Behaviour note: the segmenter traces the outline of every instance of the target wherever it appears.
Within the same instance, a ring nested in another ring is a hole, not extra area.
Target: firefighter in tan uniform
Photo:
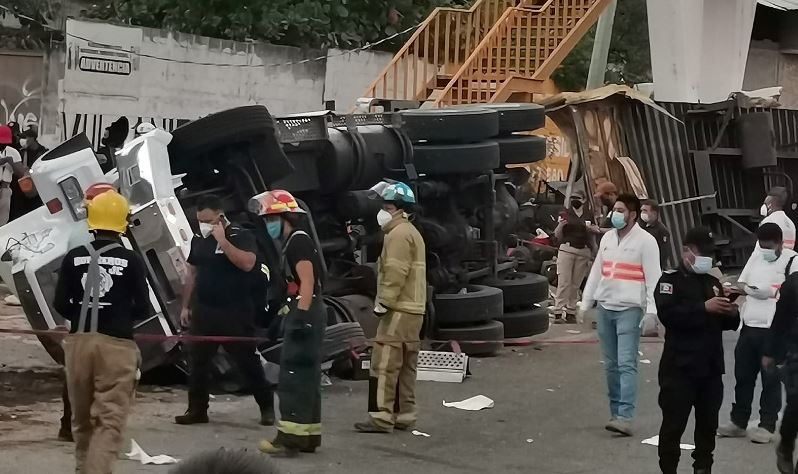
[[[397,182],[382,189],[383,209],[378,213],[377,220],[385,234],[382,253],[378,263],[378,288],[374,311],[380,318],[372,354],[369,397],[369,418],[366,422],[354,424],[357,431],[367,433],[390,433],[394,428],[402,430],[412,429],[416,422],[415,383],[421,331],[426,303],[426,279],[425,244],[419,232],[408,219],[408,213],[416,203],[413,191],[406,184]]]
[[[127,199],[111,189],[87,201],[88,225],[96,240],[70,250],[63,259],[54,298],[54,308],[72,323],[70,331],[64,342],[66,376],[72,411],[72,431],[75,440],[76,474],[110,474],[122,446],[124,429],[134,396],[140,362],[139,351],[133,339],[134,321],[146,319],[151,313],[145,267],[137,253],[123,247],[121,237],[126,230],[129,207]]]

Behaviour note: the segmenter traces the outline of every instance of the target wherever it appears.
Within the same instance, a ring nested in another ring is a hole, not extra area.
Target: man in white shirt
[[[602,349],[606,373],[611,418],[605,429],[626,436],[632,436],[631,423],[635,414],[637,389],[639,346],[641,331],[640,327],[644,314],[656,314],[654,291],[661,274],[659,248],[655,238],[637,225],[641,207],[639,199],[635,195],[623,194],[616,199],[610,219],[613,229],[604,234],[599,246],[599,250],[584,290],[581,310],[586,311],[598,302],[597,327]]]
[[[735,401],[732,407],[730,422],[718,428],[718,435],[725,437],[749,437],[753,443],[768,444],[772,439],[782,402],[781,384],[777,374],[762,369],[761,361],[765,353],[769,329],[774,317],[780,287],[788,275],[798,270],[797,252],[782,247],[782,230],[776,223],[770,222],[760,226],[757,232],[759,249],[753,252],[737,281],[747,297],[741,311],[742,326],[735,350]],[[750,417],[757,375],[761,375],[762,391],[760,398],[760,425],[750,432],[746,431]]]
[[[775,223],[781,228],[783,237],[783,247],[787,249],[794,249],[796,238],[796,226],[783,210],[788,201],[788,193],[785,187],[773,187],[769,192],[764,201],[760,209],[760,214],[765,218],[761,221],[760,226],[767,223]]]
[[[13,143],[12,129],[5,125],[0,125],[0,226],[5,225],[9,219],[12,192],[11,188],[11,184],[15,174],[14,169],[15,163],[18,167],[22,161],[21,156],[17,150],[11,147]]]

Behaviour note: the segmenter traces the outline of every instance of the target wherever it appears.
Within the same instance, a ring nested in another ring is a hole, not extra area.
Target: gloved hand
[[[650,313],[646,313],[643,318],[641,322],[642,334],[643,337],[658,337],[658,326],[659,322],[656,314]]]
[[[388,312],[388,309],[378,302],[375,302],[374,312],[377,317],[380,317],[384,315]]]
[[[745,290],[746,294],[754,298],[763,300],[775,297],[775,289],[771,287],[767,287],[763,288],[748,286],[750,285],[745,285]]]

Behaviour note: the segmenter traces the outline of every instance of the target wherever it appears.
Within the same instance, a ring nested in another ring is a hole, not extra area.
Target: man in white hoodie
[[[760,214],[764,219],[761,221],[760,226],[768,223],[775,223],[781,228],[783,236],[783,248],[794,250],[796,237],[796,226],[783,210],[787,204],[789,198],[787,190],[783,187],[772,187],[760,209]]]
[[[735,350],[735,401],[732,407],[730,422],[718,428],[718,435],[725,437],[749,437],[753,443],[766,444],[772,440],[782,402],[781,384],[777,374],[763,369],[761,362],[764,355],[770,326],[773,320],[780,289],[787,276],[798,269],[798,261],[796,252],[782,246],[782,229],[775,222],[761,224],[757,231],[758,247],[752,254],[738,279],[738,285],[747,296],[741,311],[742,326]],[[752,413],[752,405],[757,376],[761,376],[762,390],[760,397],[760,424],[748,434],[746,429]]]
[[[604,428],[627,437],[632,435],[631,424],[635,414],[638,372],[638,354],[641,331],[640,327],[644,314],[656,314],[654,291],[661,274],[659,248],[655,238],[637,225],[641,205],[638,198],[629,194],[621,194],[615,202],[611,216],[612,229],[603,236],[583,294],[582,311],[587,311],[598,301],[597,327],[602,349],[606,373],[611,419]]]

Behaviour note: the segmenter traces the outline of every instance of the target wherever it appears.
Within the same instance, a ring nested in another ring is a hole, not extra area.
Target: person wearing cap
[[[25,165],[27,169],[30,169],[36,161],[49,150],[38,142],[38,130],[36,126],[31,125],[25,130],[21,132],[19,140],[23,164]]]
[[[7,224],[10,217],[12,196],[13,192],[11,187],[15,177],[22,176],[22,159],[20,153],[12,147],[14,139],[12,129],[6,125],[0,125],[0,226]]]
[[[20,172],[22,174],[12,181],[11,187],[12,191],[12,198],[10,214],[10,220],[13,220],[34,210],[44,205],[38,195],[39,194],[31,193],[26,194],[22,187],[20,182],[23,177],[29,176],[30,169],[36,161],[49,150],[43,146],[37,141],[38,137],[38,132],[36,127],[32,125],[22,132],[19,138],[21,159]]]
[[[601,220],[599,224],[602,233],[605,233],[613,228],[611,220],[611,214],[613,210],[613,207],[619,195],[618,190],[614,183],[608,181],[604,181],[597,185],[594,197],[598,199],[602,205],[601,210]]]
[[[659,434],[659,464],[663,474],[676,474],[680,456],[680,440],[686,428],[691,411],[695,410],[695,449],[692,453],[694,474],[711,474],[719,412],[723,398],[724,354],[722,332],[736,330],[740,323],[738,308],[726,297],[721,282],[709,273],[714,264],[714,242],[710,230],[704,226],[689,230],[683,240],[681,263],[677,269],[666,271],[659,280],[654,293],[659,317],[666,330],[664,347],[659,368],[659,403],[662,413],[662,422]]]
[[[254,337],[256,308],[254,297],[256,291],[261,291],[259,274],[260,268],[255,234],[230,222],[225,216],[221,199],[214,195],[202,195],[196,203],[200,235],[193,237],[187,263],[188,270],[182,297],[181,325],[196,336]],[[181,425],[208,423],[209,387],[213,359],[221,345],[234,361],[248,382],[260,411],[260,424],[266,426],[274,425],[273,392],[267,381],[253,340],[233,342],[198,341],[189,344],[188,406],[184,415],[176,416],[175,423]]]
[[[405,183],[397,182],[384,187],[380,193],[384,204],[377,216],[377,222],[385,233],[381,255],[378,261],[378,286],[374,312],[380,320],[373,346],[370,374],[369,405],[369,415],[367,421],[355,423],[355,429],[362,433],[390,433],[395,429],[412,431],[417,421],[415,390],[417,365],[420,348],[420,334],[427,303],[426,258],[425,244],[421,235],[408,218],[408,214],[413,211],[416,201],[414,193]]]
[[[54,309],[72,324],[63,344],[67,384],[72,411],[72,431],[75,443],[76,473],[91,474],[106,474],[111,472],[124,440],[123,433],[134,396],[139,374],[140,352],[133,339],[134,323],[150,316],[150,304],[145,265],[137,253],[124,247],[121,237],[127,230],[129,207],[127,200],[115,191],[108,191],[87,202],[87,222],[96,239],[89,244],[71,249],[63,258],[53,301]]]
[[[666,226],[661,222],[659,212],[659,206],[655,199],[649,199],[642,202],[641,206],[640,225],[656,239],[660,250],[660,256],[661,268],[665,269],[669,267],[671,261],[670,240],[670,232]]]
[[[555,230],[555,237],[560,244],[557,259],[557,287],[553,311],[555,324],[565,323],[573,324],[577,322],[576,314],[579,297],[579,290],[590,268],[590,259],[595,250],[595,219],[585,211],[585,193],[579,189],[571,194],[568,208],[560,216],[558,224]]]
[[[280,357],[280,368],[278,390],[281,418],[277,425],[277,435],[271,440],[261,440],[259,447],[262,452],[273,456],[294,457],[301,453],[314,453],[321,445],[321,367],[322,351],[327,319],[327,310],[323,300],[322,288],[323,266],[320,252],[311,236],[304,229],[308,227],[307,215],[298,202],[288,191],[274,190],[256,196],[250,209],[265,217],[267,232],[271,238],[281,243],[282,253],[282,270],[287,284],[285,305],[280,313],[284,319],[284,337]]]
[[[795,251],[783,247],[782,229],[774,222],[762,224],[757,230],[757,239],[759,250],[752,253],[737,281],[739,292],[747,295],[741,310],[742,325],[735,349],[734,373],[735,377],[735,400],[732,406],[730,422],[718,427],[718,435],[722,437],[749,438],[753,443],[766,444],[770,442],[775,432],[782,401],[782,389],[777,374],[762,370],[761,362],[764,352],[770,326],[775,314],[779,291],[787,276],[798,269]],[[752,412],[752,405],[757,378],[761,376],[761,384],[759,425],[751,431],[747,430]]]

